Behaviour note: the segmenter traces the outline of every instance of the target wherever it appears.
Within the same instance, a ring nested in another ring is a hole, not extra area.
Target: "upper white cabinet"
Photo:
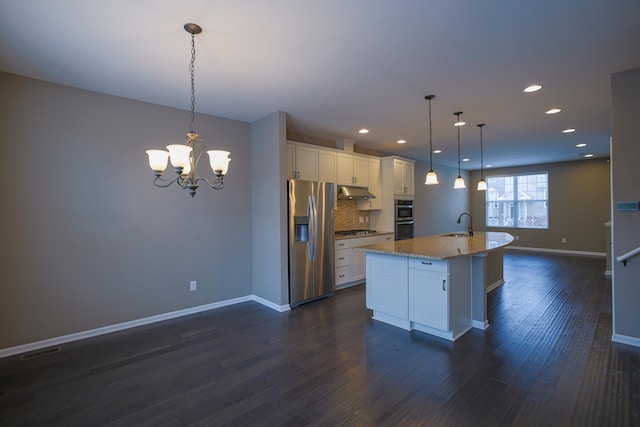
[[[318,181],[318,149],[302,144],[287,144],[287,179],[294,179],[309,180]]]
[[[337,178],[336,152],[324,149],[318,149],[318,181],[335,183]]]
[[[377,210],[382,209],[382,192],[381,169],[380,159],[368,159],[368,189],[372,194],[376,196],[374,199],[364,200],[359,200],[357,203],[358,210]]]
[[[394,158],[393,161],[394,189],[394,195],[414,195],[414,162],[409,160]]]
[[[345,153],[337,153],[337,179],[338,185],[351,185],[363,187],[367,187],[369,184],[369,158],[361,156]]]

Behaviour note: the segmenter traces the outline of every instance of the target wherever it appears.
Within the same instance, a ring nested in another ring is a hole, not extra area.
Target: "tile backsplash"
[[[357,210],[357,200],[337,200],[337,209],[334,213],[335,229],[337,231],[354,230],[370,230],[370,222],[369,211],[363,211]],[[364,222],[359,222],[361,217]]]

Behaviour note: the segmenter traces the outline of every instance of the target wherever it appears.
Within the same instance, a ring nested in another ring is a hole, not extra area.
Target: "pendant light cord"
[[[458,177],[462,176],[461,175],[460,156],[461,158],[460,145],[460,125],[457,126],[457,138],[458,158]],[[460,120],[460,114],[462,113],[455,113],[457,116],[457,121],[459,124]]]
[[[480,127],[480,133],[481,153],[481,181],[484,181],[483,162],[483,128],[484,124],[479,124],[478,127]]]
[[[432,129],[431,108],[431,100],[433,96],[432,94],[430,97],[426,97],[428,98],[429,108],[429,133],[430,161],[430,171],[434,170],[433,169],[432,164],[432,157],[433,153],[432,144]]]

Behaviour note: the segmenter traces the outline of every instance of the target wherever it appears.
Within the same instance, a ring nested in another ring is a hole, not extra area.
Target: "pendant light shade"
[[[464,180],[461,176],[460,161],[461,163],[460,146],[460,127],[466,123],[460,121],[460,116],[463,112],[456,112],[453,114],[457,116],[457,120],[455,125],[457,129],[457,137],[458,159],[458,176],[455,181],[454,185],[454,189],[462,189],[466,188]]]
[[[428,100],[429,109],[428,107],[429,115],[429,151],[430,165],[430,169],[426,175],[425,185],[434,185],[439,183],[436,173],[433,170],[432,158],[433,154],[432,141],[432,131],[431,108],[431,101],[436,95],[428,95],[424,98]]]
[[[484,123],[476,125],[480,128],[480,152],[481,158],[480,156],[481,162],[481,178],[477,185],[477,191],[486,191],[487,189],[487,185],[484,179],[483,166],[483,128],[485,125]]]

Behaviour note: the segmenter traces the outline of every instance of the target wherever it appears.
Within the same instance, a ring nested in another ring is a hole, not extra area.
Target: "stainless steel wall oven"
[[[395,240],[400,240],[409,239],[414,237],[414,224],[413,201],[409,200],[395,200]]]

